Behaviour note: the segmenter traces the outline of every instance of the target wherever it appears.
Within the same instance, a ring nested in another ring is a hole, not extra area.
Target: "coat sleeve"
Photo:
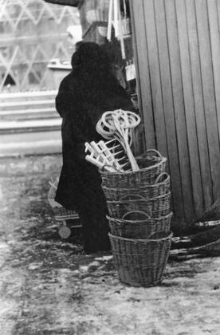
[[[84,159],[85,157],[85,142],[87,142],[87,140],[82,130],[81,129],[73,119],[70,119],[65,117],[63,118],[62,127],[62,131],[63,151],[64,155],[67,155],[71,160],[71,157],[77,159]]]
[[[134,111],[134,107],[129,95],[128,94],[125,90],[124,88],[119,85],[115,88],[115,92],[112,92],[112,95],[110,90],[110,99],[112,104],[111,108],[114,109],[122,109],[126,111]]]
[[[56,109],[58,113],[62,118],[68,114],[69,109],[71,105],[69,89],[69,83],[68,76],[62,80],[62,81],[59,88],[58,93],[55,100]]]
[[[85,146],[86,138],[82,127],[80,127],[79,121],[81,109],[81,103],[79,97],[79,93],[77,88],[70,76],[66,76],[63,80],[60,85],[58,93],[56,99],[56,109],[59,114],[62,118],[62,129],[61,127],[63,153],[64,157],[70,162],[72,158],[79,159],[85,158]]]

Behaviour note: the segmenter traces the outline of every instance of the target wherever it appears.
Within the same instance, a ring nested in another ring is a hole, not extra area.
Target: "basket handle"
[[[143,153],[144,154],[140,155],[137,157],[135,158],[140,158],[140,159],[147,156],[148,153],[152,152],[156,153],[158,157],[159,157],[162,161],[163,157],[160,153],[160,152],[155,149],[149,149]]]
[[[121,197],[119,201],[130,200],[146,200],[144,197],[138,194],[128,194],[130,195],[126,195],[122,197]],[[132,199],[129,199],[129,197],[132,197]]]
[[[161,172],[163,173],[159,174],[155,180],[155,184],[159,183],[159,179],[160,180],[162,176],[166,176],[168,179],[169,175],[167,172]]]
[[[56,191],[57,187],[54,182],[50,181],[49,182],[49,186],[50,185],[52,189],[53,187]]]
[[[149,149],[148,148],[147,153],[151,152],[151,151],[156,153],[159,157],[160,158],[162,159],[163,158],[159,151],[158,151],[155,149]]]
[[[142,211],[136,210],[132,211],[130,211],[126,213],[122,216],[122,219],[125,219],[126,216],[132,213],[136,213],[143,214],[145,217],[150,219],[151,218],[150,215]]]

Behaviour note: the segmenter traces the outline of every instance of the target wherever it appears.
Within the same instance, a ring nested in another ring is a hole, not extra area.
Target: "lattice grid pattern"
[[[0,0],[0,92],[10,90],[19,91],[53,89],[57,87],[51,71],[47,66],[51,59],[56,58],[63,60],[69,60],[74,49],[74,46],[68,40],[67,30],[68,26],[79,25],[80,23],[78,11],[76,8],[68,6],[61,6],[47,3],[42,0]]]

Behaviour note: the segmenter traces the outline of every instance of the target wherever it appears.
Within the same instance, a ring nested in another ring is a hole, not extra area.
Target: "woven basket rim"
[[[115,218],[111,217],[108,215],[106,215],[106,218],[110,221],[118,221],[118,223],[123,222],[121,223],[126,223],[131,224],[129,223],[134,223],[134,225],[139,223],[143,223],[147,221],[161,221],[169,218],[173,216],[173,212],[171,211],[170,213],[164,216],[163,216],[156,218],[147,218],[143,220],[131,220]]]
[[[122,203],[122,204],[136,202],[146,202],[146,201],[148,202],[161,199],[165,198],[169,196],[171,196],[171,192],[167,192],[167,193],[161,195],[153,198],[149,198],[145,199],[144,196],[142,200],[141,198],[139,199],[117,200],[107,200],[107,203],[113,204]]]
[[[168,176],[166,180],[162,182],[155,184],[146,184],[137,188],[141,191],[143,191],[143,189],[151,188],[155,188],[159,186],[168,184],[170,180],[170,176]],[[128,190],[132,192],[134,189],[136,192],[136,188],[135,187],[131,188],[127,187],[129,188],[123,187],[122,188],[120,187],[114,188],[103,185],[102,186],[103,190],[105,190],[117,192],[118,189],[120,193],[121,192],[126,191]]]
[[[106,175],[134,175],[138,173],[148,171],[155,168],[155,167],[159,166],[163,163],[167,161],[167,158],[166,157],[162,157],[164,158],[159,162],[149,167],[143,168],[136,171],[132,171],[116,172],[112,172],[101,170],[101,169],[99,170],[101,174]]]
[[[157,168],[159,166],[167,161],[167,158],[162,156],[161,155],[160,161],[156,163],[151,166],[144,168],[140,168],[140,169],[136,171],[132,171],[116,172],[110,172],[103,169],[99,169],[100,173],[103,175],[134,175],[138,173],[143,172]],[[144,158],[139,156],[134,158],[138,159],[136,160],[145,159],[150,159],[146,157]]]
[[[157,242],[171,239],[173,235],[173,232],[170,231],[167,235],[167,236],[161,238],[153,239],[155,238],[150,239],[152,238],[143,239],[129,238],[122,237],[114,235],[110,233],[108,233],[109,237],[114,239],[121,240],[134,243],[141,243],[145,244],[143,243]]]

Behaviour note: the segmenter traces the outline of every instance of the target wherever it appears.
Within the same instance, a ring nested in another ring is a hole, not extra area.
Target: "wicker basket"
[[[55,218],[55,220],[59,221],[63,221],[71,219],[75,220],[77,219],[78,221],[79,217],[79,216],[75,211],[66,209],[58,203],[55,200],[56,191],[57,187],[57,181],[58,183],[57,179],[55,182],[51,183],[50,184],[50,188],[48,192],[48,201],[53,211]]]
[[[118,219],[112,218],[108,216],[107,217],[109,224],[111,234],[117,236],[128,238],[134,238],[141,239],[150,238],[153,233],[157,233],[162,231],[166,233],[169,233],[171,226],[171,220],[173,213],[171,212],[166,216],[152,219],[148,217],[146,213],[139,211],[134,212],[129,212],[124,215],[122,219]],[[140,219],[138,220],[130,220],[129,218],[134,216],[138,215]]]
[[[113,256],[116,268],[121,282],[134,286],[143,286],[147,287],[159,284],[162,280],[163,275],[167,262],[171,245],[172,233],[168,234],[164,237],[153,239],[129,239],[116,236],[109,233],[109,236],[112,248]]]
[[[171,194],[170,192],[166,194],[155,198],[146,199],[138,195],[134,195],[130,194],[129,196],[124,197],[119,201],[107,201],[108,210],[111,217],[121,219],[127,212],[134,211],[141,211],[148,214],[152,218],[157,218],[162,216],[166,216],[170,211],[170,200]]]
[[[63,207],[54,207],[53,210],[54,216],[56,221],[60,221],[73,220],[79,220],[79,214],[74,211],[66,209]],[[80,224],[79,224],[80,226],[82,225]]]
[[[141,196],[145,198],[154,198],[167,193],[170,191],[170,177],[166,172],[162,172],[156,179],[154,184],[146,184],[146,185],[134,188],[114,188],[106,187],[102,185],[103,190],[107,200],[119,201],[118,200],[122,197],[131,194],[136,194]]]
[[[53,182],[49,182],[50,186],[48,193],[48,201],[51,207],[54,208],[60,208],[58,207],[62,208],[62,206],[58,203],[55,201],[56,192],[57,188],[57,185],[58,181],[57,180]]]
[[[166,163],[167,159],[160,154],[157,150],[150,149],[143,155],[136,158],[137,162],[139,166],[140,170],[136,171],[119,173],[113,173],[100,170],[101,175],[102,179],[102,185],[105,187],[118,188],[125,188],[134,187],[132,188],[140,187],[146,184],[155,184],[155,180],[161,173],[165,171]],[[156,154],[156,156],[152,156],[152,153]]]

